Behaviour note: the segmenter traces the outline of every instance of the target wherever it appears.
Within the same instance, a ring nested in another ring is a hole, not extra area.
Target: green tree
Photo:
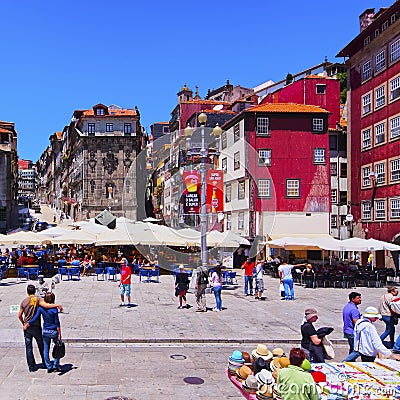
[[[340,103],[343,104],[346,102],[347,94],[347,72],[337,73],[337,78],[339,79],[340,83]]]

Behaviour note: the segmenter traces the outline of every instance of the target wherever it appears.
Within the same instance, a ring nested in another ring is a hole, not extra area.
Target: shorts
[[[264,283],[263,279],[256,279],[256,286],[255,291],[258,293],[262,293],[264,290]]]
[[[127,294],[125,295],[130,296],[131,290],[131,285],[129,284],[121,284],[120,287],[120,294],[122,295]]]

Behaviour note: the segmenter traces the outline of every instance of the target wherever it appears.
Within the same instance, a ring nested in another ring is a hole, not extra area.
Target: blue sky
[[[395,0],[353,0],[346,2],[256,0],[251,2],[234,0],[230,1],[152,0],[144,1],[122,0],[114,2],[99,0],[29,1],[0,2],[0,47],[1,51],[0,72],[0,120],[13,121],[18,132],[18,152],[20,157],[36,161],[48,144],[48,137],[68,124],[75,109],[88,109],[97,103],[116,104],[126,108],[139,107],[142,123],[148,131],[152,122],[168,120],[177,100],[176,94],[185,82],[193,91],[197,84],[202,97],[211,89],[221,86],[229,79],[232,84],[253,87],[270,79],[277,81],[284,78],[288,72],[292,74],[323,62],[325,55],[329,61],[343,61],[334,57],[359,31],[358,17],[366,8],[389,7]]]

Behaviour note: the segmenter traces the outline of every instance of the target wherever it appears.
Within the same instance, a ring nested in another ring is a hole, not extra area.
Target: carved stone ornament
[[[118,160],[113,153],[109,152],[105,155],[107,156],[103,158],[103,166],[104,168],[108,173],[110,176],[117,168],[118,164]]]
[[[89,159],[88,163],[90,167],[92,172],[94,173],[95,171],[96,163],[97,165],[96,155],[94,151],[90,151],[89,155]]]
[[[125,157],[123,161],[124,166],[128,168],[131,166],[132,162],[131,158],[130,160],[131,155],[131,151],[125,151]]]

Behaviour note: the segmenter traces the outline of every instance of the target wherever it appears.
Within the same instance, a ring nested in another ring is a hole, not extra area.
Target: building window
[[[363,202],[362,205],[362,219],[365,220],[371,220],[371,203],[369,202]]]
[[[371,62],[370,60],[368,61],[362,65],[362,82],[363,82],[371,78]]]
[[[347,202],[347,191],[340,191],[339,200],[340,205],[345,205]]]
[[[97,116],[101,116],[105,115],[105,110],[102,108],[97,108],[96,110],[96,114]]]
[[[236,170],[240,168],[240,152],[236,152],[235,154],[234,152],[234,170]]]
[[[368,93],[362,97],[362,115],[365,115],[371,112],[371,93]]]
[[[376,200],[375,203],[375,219],[378,220],[385,220],[386,218],[386,201],[384,200]]]
[[[227,132],[225,131],[223,131],[221,135],[221,148],[224,149],[227,147]]]
[[[363,188],[368,187],[370,187],[371,183],[370,179],[371,167],[372,166],[365,166],[367,167],[362,167],[362,186]]]
[[[222,169],[226,174],[227,170],[227,159],[226,157],[222,159],[221,164]]]
[[[316,132],[322,132],[324,129],[324,123],[322,118],[313,118],[313,131]]]
[[[269,179],[259,179],[258,182],[258,196],[261,197],[271,197],[271,180]]]
[[[379,72],[385,68],[385,50],[383,50],[376,55],[375,64],[375,71],[378,72]]]
[[[258,117],[257,120],[257,134],[260,135],[270,135],[269,120],[269,118],[262,117]]]
[[[315,148],[314,151],[314,164],[325,164],[325,149],[323,148]]]
[[[370,42],[370,36],[367,36],[364,40],[364,47],[368,45]]]
[[[379,36],[380,31],[378,30],[380,29],[376,29],[374,33],[374,37],[375,39],[378,35]]]
[[[347,163],[340,163],[340,177],[343,178],[347,178]]]
[[[390,95],[389,97],[391,101],[396,99],[400,97],[400,76],[397,77],[390,81]]]
[[[382,25],[381,30],[382,32],[388,28],[389,24],[388,20],[387,22],[386,20]]]
[[[394,62],[395,61],[400,57],[400,39],[398,39],[390,45],[390,62]]]
[[[292,198],[296,198],[300,197],[300,180],[298,179],[287,179],[286,182],[286,197]]]
[[[245,181],[239,181],[238,184],[238,199],[241,200],[245,198]]]
[[[244,212],[239,212],[238,215],[238,230],[240,230],[244,229]]]
[[[317,84],[316,87],[316,93],[319,94],[326,94],[326,84]]]
[[[362,149],[365,149],[371,147],[371,129],[369,128],[362,131]]]
[[[337,202],[337,189],[332,189],[331,192],[331,201],[332,205],[336,204]]]
[[[258,152],[258,165],[261,166],[271,166],[271,149],[260,149]]]
[[[375,127],[375,144],[380,144],[385,142],[385,122],[384,122],[377,124]]]
[[[330,170],[331,176],[337,176],[337,163],[335,162],[331,162],[330,165]]]
[[[391,17],[391,23],[394,23],[396,20],[396,14],[393,14]]]
[[[239,123],[237,124],[235,124],[233,129],[234,135],[234,142],[237,142],[240,138],[240,128]]]
[[[95,134],[95,124],[93,123],[89,123],[88,126],[88,134]]]
[[[385,163],[377,163],[379,164],[375,164],[376,182],[377,184],[381,184],[381,185],[386,183],[385,170]]]
[[[168,126],[164,126],[163,129],[163,134],[168,134],[169,132],[169,127]]]
[[[113,132],[113,123],[106,123],[106,132]]]
[[[400,159],[390,160],[390,180],[391,182],[395,182],[400,180]]]
[[[400,199],[390,199],[390,218],[395,219],[400,218]]]
[[[126,135],[130,135],[132,131],[132,127],[130,123],[125,123],[124,126],[124,134]],[[167,127],[163,127],[164,130]],[[168,131],[168,126],[167,129]]]
[[[231,202],[231,198],[232,188],[231,184],[226,184],[225,189],[225,199],[227,203],[230,202]]]
[[[385,86],[381,86],[375,90],[375,107],[376,109],[385,105],[386,101],[385,90]]]
[[[231,214],[226,214],[226,230],[231,230],[232,216]]]
[[[393,139],[399,136],[400,134],[400,116],[396,116],[390,120],[390,139]]]
[[[337,228],[337,216],[335,215],[331,215],[331,228]]]

